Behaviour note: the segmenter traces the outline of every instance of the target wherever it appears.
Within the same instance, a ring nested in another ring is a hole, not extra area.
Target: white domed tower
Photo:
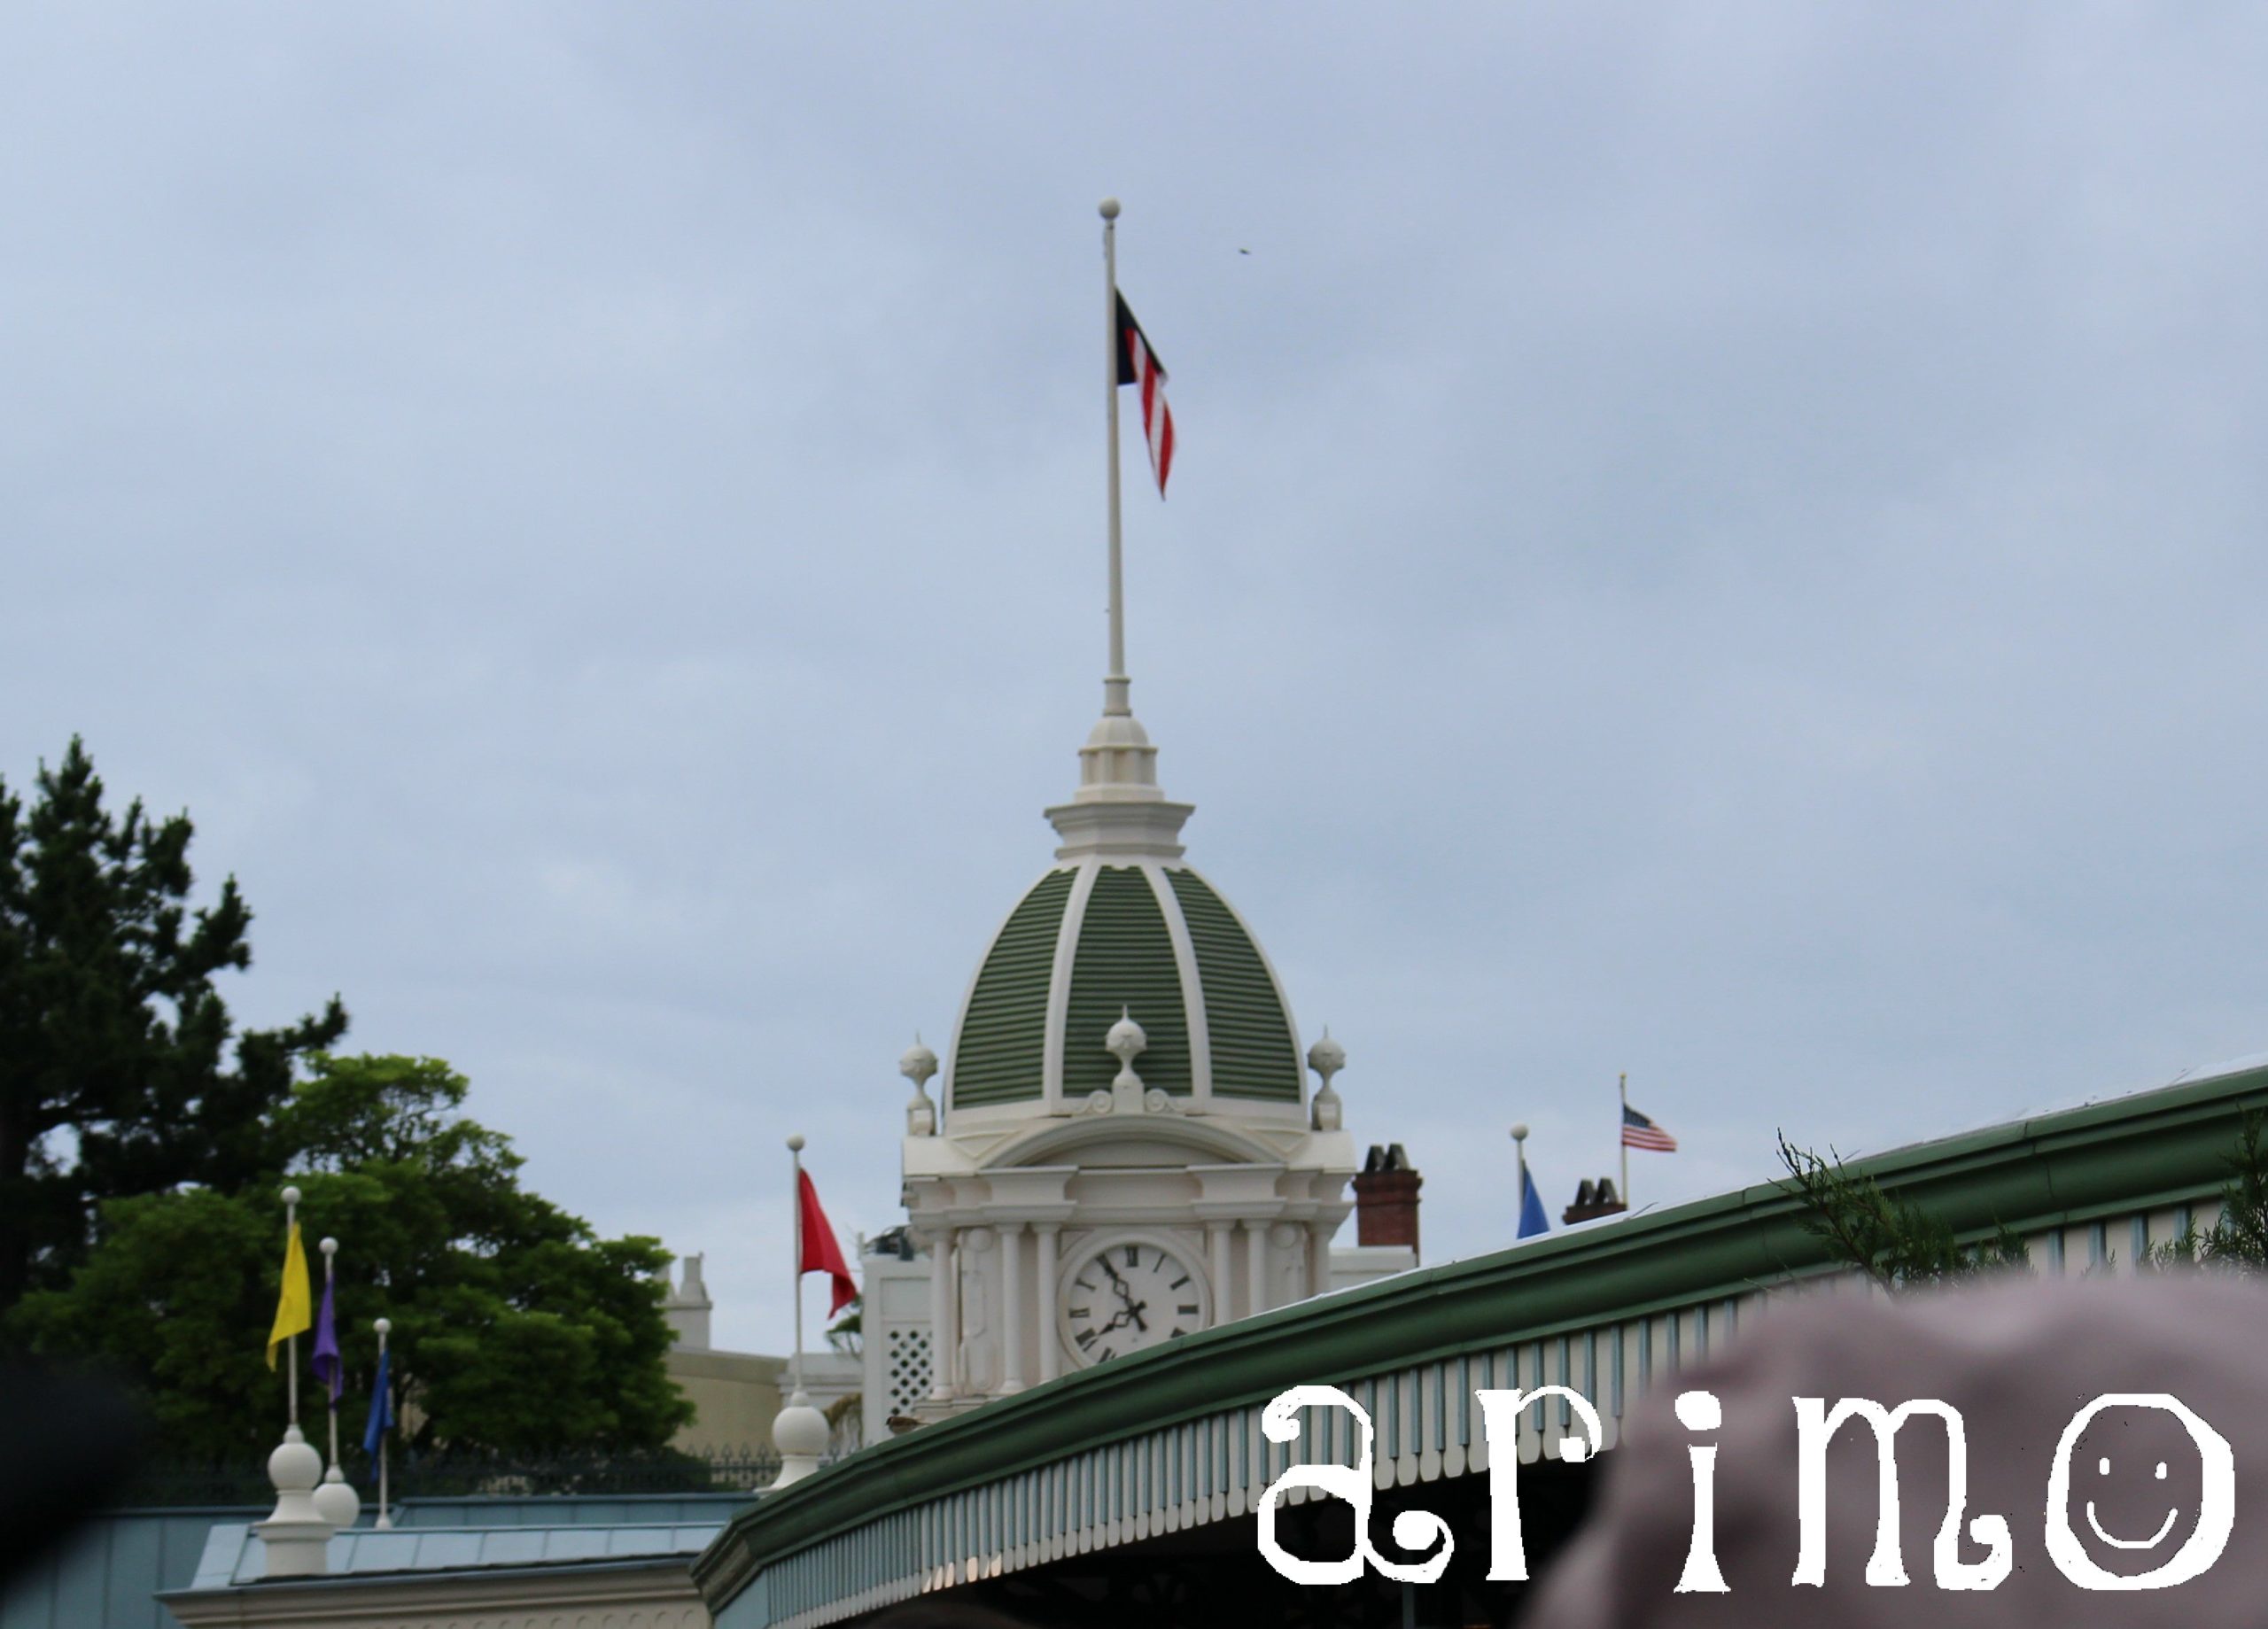
[[[936,1103],[920,1091],[936,1061],[925,1051],[901,1066],[918,1082],[904,1144],[904,1195],[913,1232],[928,1252],[929,1392],[923,1413],[961,1408],[1329,1288],[1332,1239],[1351,1206],[1345,1188],[1357,1164],[1329,1083],[1309,1099],[1293,1011],[1259,942],[1225,897],[1184,858],[1179,833],[1192,807],[1167,801],[1155,782],[1155,749],[1125,705],[1126,680],[1107,680],[1106,712],[1082,751],[1081,785],[1070,801],[1045,811],[1061,840],[1052,865],[1026,890],[985,946],[965,998]]]
[[[1117,672],[1105,680],[1105,711],[1081,752],[1080,786],[1068,802],[1045,811],[1060,838],[1053,862],[1016,902],[983,950],[963,1003],[937,1101],[921,1089],[937,1060],[920,1048],[900,1063],[916,1086],[903,1149],[904,1198],[928,1258],[928,1412],[948,1411],[1329,1288],[1332,1239],[1351,1207],[1345,1189],[1357,1165],[1328,1076],[1344,1059],[1334,1042],[1317,1050],[1324,1086],[1309,1098],[1293,1010],[1257,939],[1222,893],[1185,860],[1180,834],[1192,806],[1166,800],[1156,780],[1156,750],[1128,704],[1129,680]]]
[[[1115,289],[1114,201],[1105,200],[1110,512],[1108,659],[1101,717],[1083,749],[1077,791],[1046,814],[1060,838],[1053,862],[1023,894],[983,948],[964,999],[936,1100],[926,1090],[939,1060],[918,1043],[899,1066],[914,1084],[903,1147],[904,1199],[922,1260],[869,1258],[866,1330],[869,1429],[889,1413],[935,1416],[1330,1288],[1332,1237],[1352,1206],[1346,1188],[1357,1166],[1329,1079],[1345,1056],[1327,1040],[1313,1057],[1324,1085],[1309,1098],[1293,1011],[1257,940],[1222,894],[1185,861],[1179,834],[1192,807],[1167,800],[1158,784],[1155,749],[1128,702],[1117,498],[1118,301]]]

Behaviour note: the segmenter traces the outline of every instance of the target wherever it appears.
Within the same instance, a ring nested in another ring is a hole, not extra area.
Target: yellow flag
[[[267,1364],[272,1370],[276,1367],[277,1352],[290,1336],[310,1330],[312,1323],[311,1282],[299,1225],[294,1222],[290,1228],[277,1310],[267,1348]]]

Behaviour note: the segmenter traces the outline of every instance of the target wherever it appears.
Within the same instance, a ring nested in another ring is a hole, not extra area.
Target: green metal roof
[[[1835,1268],[1825,1245],[1805,1227],[1800,1205],[1779,1183],[1770,1183],[1414,1272],[1223,1325],[990,1402],[980,1409],[870,1447],[742,1512],[693,1569],[713,1610],[732,1599],[762,1569],[882,1517],[1059,1459],[1067,1450],[1140,1437],[1304,1383],[1325,1383],[1677,1307]],[[2268,1109],[2268,1068],[2250,1061],[2226,1073],[1854,1160],[1851,1167],[1949,1223],[1964,1238],[1986,1239],[2003,1223],[2025,1231],[2087,1223],[2109,1215],[2210,1199],[2228,1181],[2227,1160],[2245,1113]]]
[[[1044,876],[1024,896],[992,942],[974,988],[956,1042],[952,1092],[955,1103],[972,1105],[1039,1098],[1044,1091],[1045,1029],[1052,966],[1062,917],[1076,873],[1059,869]]]
[[[949,1109],[1036,1103],[1046,1098],[1050,1040],[1060,1045],[1061,1103],[1068,1108],[1110,1084],[1120,1067],[1105,1044],[1110,1027],[1127,1012],[1143,1028],[1147,1044],[1133,1066],[1146,1085],[1183,1098],[1193,1095],[1200,1074],[1192,1039],[1200,1009],[1208,1043],[1211,1090],[1216,1099],[1299,1105],[1302,1099],[1301,1067],[1291,1020],[1261,951],[1234,911],[1204,878],[1184,867],[1088,859],[1049,872],[1026,895],[988,948],[962,1020],[949,1086]],[[1069,934],[1068,989],[1053,989],[1065,934]],[[1184,930],[1196,976],[1187,981],[1175,942]],[[1060,1012],[1060,1036],[1049,1035],[1050,1012]]]
[[[1138,866],[1103,866],[1097,873],[1079,926],[1065,1027],[1063,1095],[1070,1104],[1097,1090],[1107,1090],[1118,1069],[1117,1059],[1106,1049],[1105,1036],[1124,1011],[1145,1030],[1147,1044],[1132,1066],[1147,1087],[1185,1097],[1192,1089],[1188,1021],[1177,963],[1165,916],[1147,876]]]
[[[1284,1005],[1260,951],[1227,904],[1193,870],[1176,869],[1165,873],[1183,910],[1198,966],[1208,1028],[1214,1094],[1225,1097],[1299,1103],[1301,1093],[1301,1065]]]

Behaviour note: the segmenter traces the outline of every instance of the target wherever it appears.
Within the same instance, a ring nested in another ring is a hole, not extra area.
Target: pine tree
[[[198,1183],[229,1189],[276,1165],[268,1113],[290,1097],[295,1059],[340,1037],[348,1020],[336,995],[322,1012],[284,1028],[243,1033],[231,1049],[232,1020],[214,981],[221,972],[250,966],[249,912],[230,877],[212,905],[191,910],[188,816],[151,820],[138,798],[113,818],[82,742],[74,737],[58,768],[41,765],[30,811],[0,780],[0,1315],[35,1288],[61,1284],[94,1244],[101,1201]]]

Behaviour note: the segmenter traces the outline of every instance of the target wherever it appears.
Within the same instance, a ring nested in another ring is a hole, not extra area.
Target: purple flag
[[[328,1276],[316,1323],[314,1348],[310,1367],[315,1377],[328,1385],[330,1408],[336,1409],[343,1393],[343,1370],[336,1332],[333,1284]]]

